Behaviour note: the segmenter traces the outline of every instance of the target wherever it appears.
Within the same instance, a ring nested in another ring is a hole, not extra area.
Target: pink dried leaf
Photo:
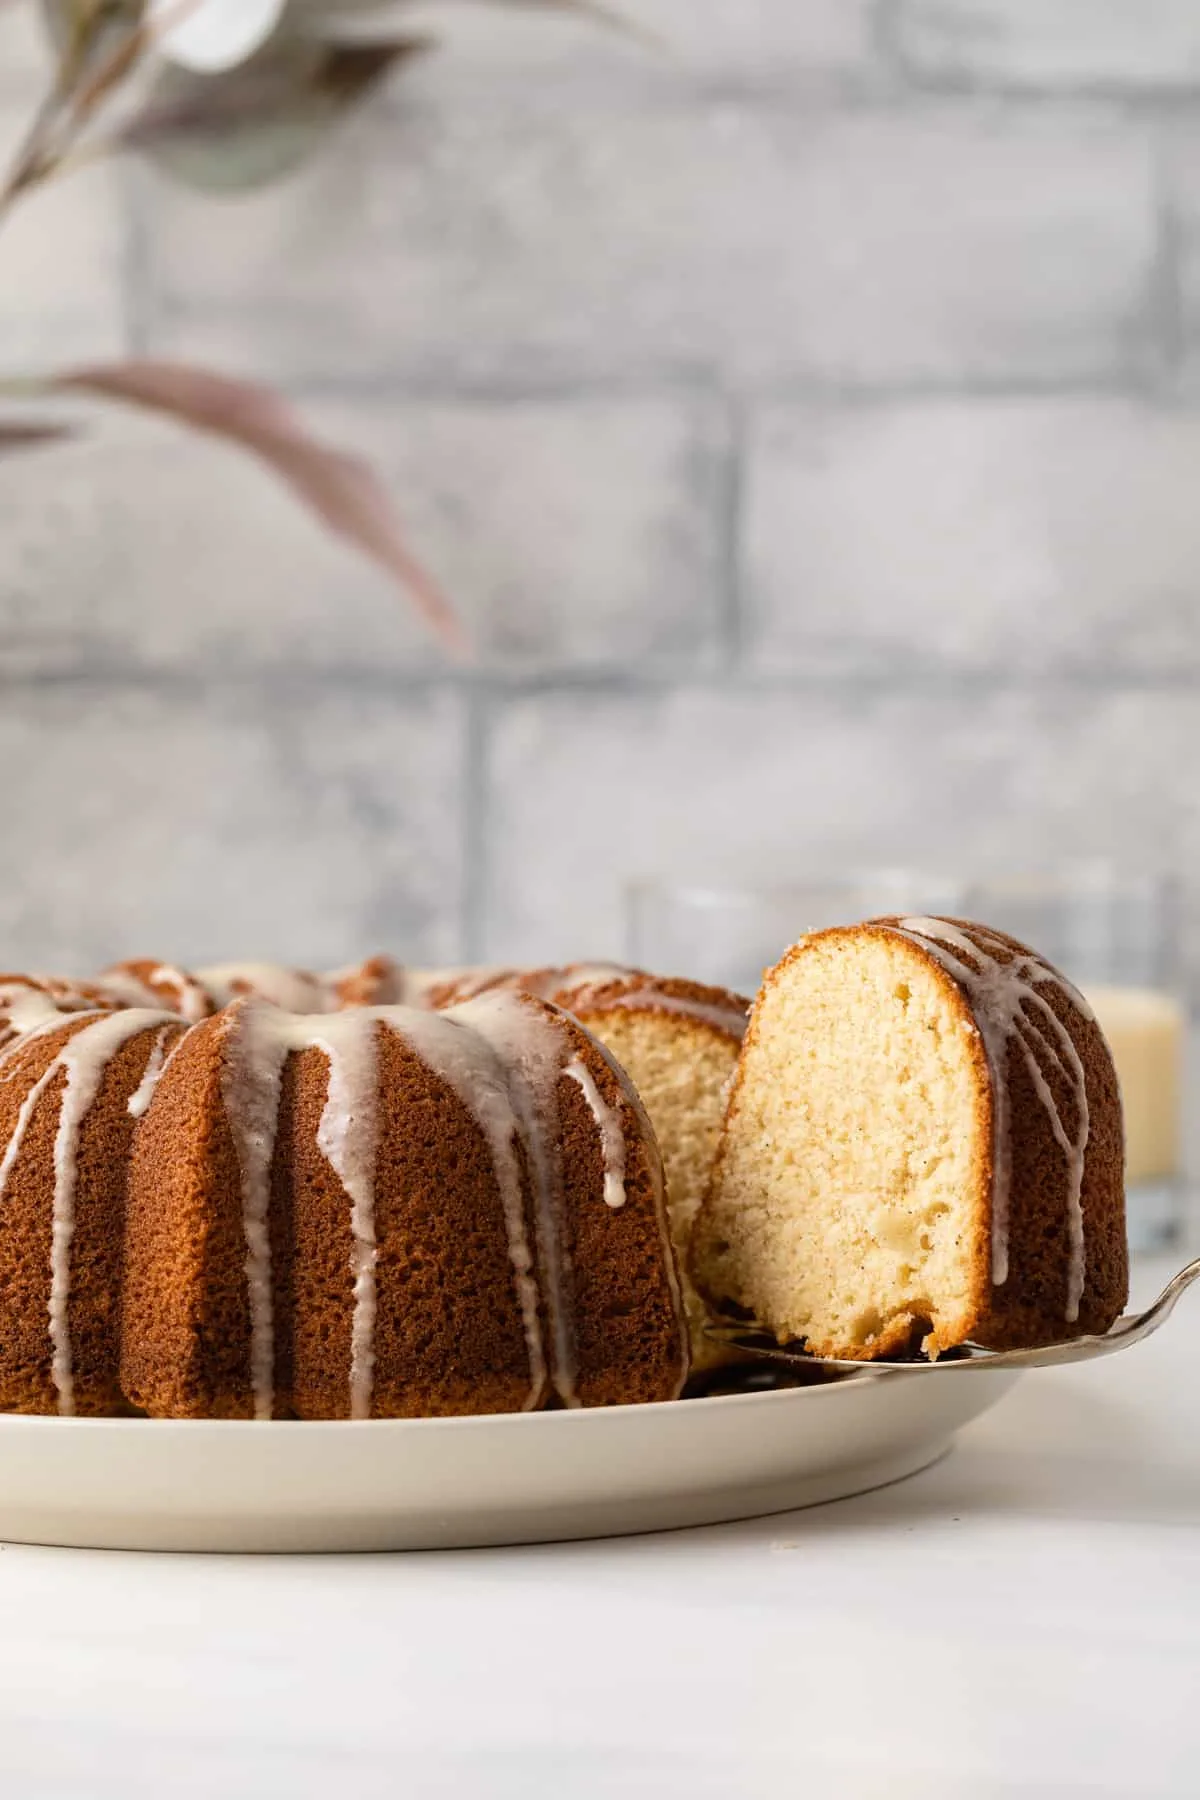
[[[387,493],[375,472],[361,459],[314,439],[282,397],[255,383],[165,360],[135,359],[126,362],[74,369],[52,379],[51,387],[119,400],[166,416],[246,448],[272,469],[325,525],[382,568],[408,592],[431,627],[449,647],[461,653],[467,647],[460,623],[440,588],[406,548]]]

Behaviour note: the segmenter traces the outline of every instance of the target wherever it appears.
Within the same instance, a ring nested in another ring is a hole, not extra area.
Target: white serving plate
[[[1017,1377],[1011,1371],[943,1381],[902,1374],[854,1376],[828,1385],[600,1410],[434,1420],[292,1423],[206,1422],[0,1417],[0,1539],[38,1544],[174,1551],[333,1552],[510,1544],[632,1533],[752,1517],[840,1498],[911,1475],[944,1454],[956,1429],[995,1403]]]

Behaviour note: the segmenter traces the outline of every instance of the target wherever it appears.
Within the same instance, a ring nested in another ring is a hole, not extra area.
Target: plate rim
[[[527,1429],[563,1428],[561,1421],[595,1420],[654,1415],[672,1417],[681,1408],[689,1417],[738,1405],[789,1402],[863,1389],[878,1383],[883,1373],[864,1368],[863,1374],[847,1374],[834,1380],[754,1392],[697,1396],[689,1399],[634,1402],[608,1406],[544,1409],[534,1412],[499,1412],[427,1417],[362,1419],[301,1419],[151,1418],[114,1415],[67,1415],[0,1412],[0,1432],[16,1427],[40,1429],[71,1427],[78,1430],[164,1428],[253,1430],[257,1435],[309,1434],[317,1427],[361,1434],[385,1430],[430,1431],[462,1430],[500,1424]],[[888,1371],[892,1383],[908,1384],[912,1377],[900,1371]]]

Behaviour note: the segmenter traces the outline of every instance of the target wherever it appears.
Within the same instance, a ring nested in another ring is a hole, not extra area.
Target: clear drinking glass
[[[1183,1225],[1186,1193],[1181,1142],[1181,1112],[1187,1024],[1178,891],[1171,877],[1088,865],[1036,874],[961,880],[915,870],[864,870],[801,883],[738,887],[646,882],[627,891],[626,930],[628,957],[635,964],[755,993],[763,972],[805,931],[887,914],[941,914],[975,919],[1013,934],[1062,969],[1087,996],[1112,1047],[1124,1099],[1129,1237],[1135,1252],[1161,1248],[1177,1239]]]
[[[1121,1086],[1125,1118],[1127,1207],[1130,1247],[1140,1252],[1160,1248],[1177,1238],[1183,1223],[1184,1195],[1181,1113],[1186,1031],[1179,897],[1175,882],[1164,874],[1128,873],[1103,865],[1087,865],[1038,874],[992,878],[967,884],[965,913],[1027,942],[1079,986],[1093,1008],[1112,1049]]]
[[[808,931],[882,915],[913,913],[962,914],[963,884],[942,875],[898,869],[852,871],[802,883],[735,886],[649,882],[631,885],[626,895],[626,939],[629,961],[662,973],[681,975],[755,994],[765,969],[775,963],[789,946]]]

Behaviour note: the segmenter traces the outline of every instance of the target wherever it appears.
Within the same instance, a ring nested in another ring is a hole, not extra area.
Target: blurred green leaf
[[[264,185],[301,165],[320,145],[341,117],[399,66],[431,47],[426,39],[414,37],[386,41],[336,45],[284,38],[274,41],[238,68],[218,75],[200,75],[168,66],[159,71],[141,109],[121,128],[119,145],[147,153],[182,182],[212,192],[233,193]]]

